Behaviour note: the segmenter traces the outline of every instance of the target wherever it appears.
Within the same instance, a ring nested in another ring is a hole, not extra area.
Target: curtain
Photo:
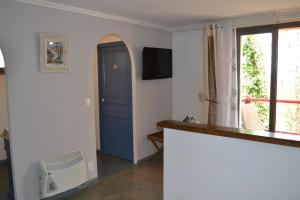
[[[206,25],[204,33],[204,64],[203,77],[205,88],[204,94],[208,99],[209,101],[206,112],[207,116],[207,124],[220,126],[237,127],[238,125],[237,90],[237,68],[236,35],[236,29],[231,26],[221,25]]]

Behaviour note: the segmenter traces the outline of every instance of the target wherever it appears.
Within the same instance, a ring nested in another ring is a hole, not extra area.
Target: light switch
[[[86,106],[90,106],[91,104],[91,100],[88,98],[85,99],[85,104]]]

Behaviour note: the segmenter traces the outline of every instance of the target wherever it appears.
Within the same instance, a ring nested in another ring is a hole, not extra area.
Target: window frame
[[[298,22],[283,23],[267,25],[255,26],[249,27],[237,28],[237,57],[238,89],[238,109],[239,107],[238,117],[239,123],[241,118],[240,113],[240,81],[241,83],[240,76],[240,68],[241,46],[241,36],[246,35],[266,33],[272,33],[272,44],[271,67],[271,73],[270,94],[270,100],[269,123],[269,132],[275,132],[276,126],[276,117],[277,83],[278,60],[278,33],[280,29],[291,28],[295,28],[300,27],[300,21],[296,21]]]

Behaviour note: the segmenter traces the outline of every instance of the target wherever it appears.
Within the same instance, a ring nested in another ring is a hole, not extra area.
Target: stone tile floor
[[[133,165],[130,167],[110,176],[104,178],[100,178],[99,183],[78,193],[65,198],[65,200],[163,200],[163,169],[162,162],[156,162],[146,161],[138,165]]]

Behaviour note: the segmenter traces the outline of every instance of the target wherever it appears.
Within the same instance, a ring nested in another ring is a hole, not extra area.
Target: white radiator
[[[40,162],[40,168],[41,172],[40,181],[40,191],[41,199],[55,195],[77,187],[84,183],[88,181],[88,176],[87,169],[86,160],[82,152],[78,151],[46,159]]]

